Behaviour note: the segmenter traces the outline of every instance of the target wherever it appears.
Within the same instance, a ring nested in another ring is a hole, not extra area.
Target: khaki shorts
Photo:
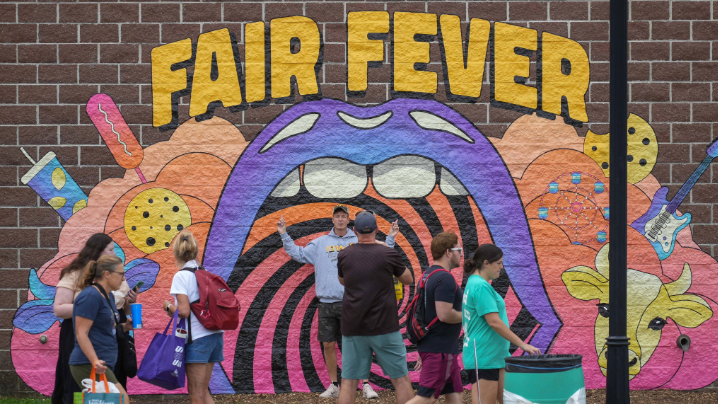
[[[70,370],[72,375],[78,386],[82,387],[82,380],[90,378],[93,365],[70,365]],[[108,367],[105,373],[108,383],[118,384],[119,383],[117,379],[112,370]]]

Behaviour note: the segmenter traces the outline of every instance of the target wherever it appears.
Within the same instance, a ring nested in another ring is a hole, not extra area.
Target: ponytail
[[[503,251],[498,247],[492,244],[482,244],[477,249],[471,259],[465,259],[464,264],[464,273],[470,274],[477,270],[481,270],[484,262],[487,261],[490,263],[496,262],[503,258]]]
[[[470,274],[474,272],[476,269],[475,263],[473,259],[465,259],[464,262],[464,271],[466,274]]]
[[[193,260],[195,260],[198,254],[198,245],[196,240],[191,232],[187,230],[183,230],[176,238],[173,245],[173,251],[175,258],[178,262],[187,262]]]
[[[118,257],[113,255],[106,255],[101,257],[96,261],[90,261],[83,270],[82,274],[78,280],[77,287],[80,291],[93,284],[96,280],[100,278],[107,272],[113,272],[115,268],[118,264],[122,264],[122,260]]]

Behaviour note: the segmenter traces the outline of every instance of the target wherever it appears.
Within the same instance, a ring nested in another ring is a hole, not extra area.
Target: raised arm
[[[316,253],[316,245],[314,242],[310,242],[306,247],[301,247],[296,245],[291,237],[286,231],[286,223],[282,215],[277,223],[277,228],[282,240],[285,251],[295,260],[302,263],[309,263],[314,264]]]
[[[385,240],[386,244],[389,248],[394,248],[396,241],[395,243],[395,238],[396,236],[399,232],[398,219],[393,222],[392,221],[392,226],[390,231],[387,235]]]

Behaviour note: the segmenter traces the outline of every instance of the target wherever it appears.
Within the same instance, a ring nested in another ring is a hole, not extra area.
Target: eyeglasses
[[[459,251],[460,253],[463,252],[463,248],[452,248],[448,250],[455,251]]]
[[[125,276],[125,271],[121,272],[116,271],[112,271],[111,273],[115,273],[120,274],[123,279]]]

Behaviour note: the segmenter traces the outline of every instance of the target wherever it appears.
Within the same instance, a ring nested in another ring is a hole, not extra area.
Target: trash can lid
[[[582,355],[572,354],[546,354],[544,355],[527,355],[505,358],[506,366],[506,371],[510,372],[525,373],[544,373],[568,370],[581,367],[582,361]]]

